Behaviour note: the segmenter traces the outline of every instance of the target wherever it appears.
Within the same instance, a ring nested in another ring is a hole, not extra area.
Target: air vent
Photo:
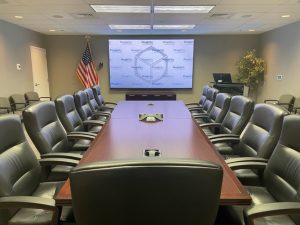
[[[77,13],[79,14],[75,14],[73,15],[77,18],[90,18],[95,16],[91,13]]]
[[[214,14],[213,14],[209,17],[216,19],[227,19],[232,15],[225,13],[216,13]]]

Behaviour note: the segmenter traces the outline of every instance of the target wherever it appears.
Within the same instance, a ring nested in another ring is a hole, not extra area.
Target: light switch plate
[[[276,79],[279,80],[279,81],[284,79],[284,75],[278,74],[280,75],[276,75]]]

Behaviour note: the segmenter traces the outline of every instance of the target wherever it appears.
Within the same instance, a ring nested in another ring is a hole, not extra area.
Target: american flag
[[[96,84],[99,84],[99,80],[98,75],[95,68],[92,58],[89,46],[89,44],[88,43],[84,52],[81,60],[77,68],[76,72],[78,77],[82,83],[86,88],[91,87]]]

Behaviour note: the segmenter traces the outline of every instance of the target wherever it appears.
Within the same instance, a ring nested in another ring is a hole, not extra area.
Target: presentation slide
[[[140,89],[142,88],[149,89],[160,89],[169,88],[173,89],[188,88],[192,88],[193,74],[193,63],[194,39],[173,39],[171,40],[109,40],[109,56],[110,78],[110,88],[117,88]]]

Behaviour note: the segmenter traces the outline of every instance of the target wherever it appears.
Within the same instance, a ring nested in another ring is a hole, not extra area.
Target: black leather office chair
[[[243,96],[238,96],[238,95],[232,97],[230,103],[229,109],[225,117],[221,123],[214,123],[200,124],[200,126],[209,137],[218,134],[233,134],[240,135],[242,131],[245,127],[249,120],[252,114],[254,107],[254,101],[250,99]]]
[[[70,177],[73,207],[77,225],[98,224],[113,225],[117,224],[128,225],[164,225],[168,224],[177,225],[212,225],[214,222],[219,203],[223,172],[222,167],[208,162],[200,161],[178,160],[167,161],[153,160],[144,160],[140,161],[119,161],[103,162],[81,165],[75,168],[71,172]]]
[[[0,97],[0,114],[7,114],[11,112],[12,112],[11,106],[9,101],[8,98],[2,97]]]
[[[300,171],[300,141],[298,133],[300,129],[300,119],[299,115],[291,115],[284,118],[282,132],[273,154],[267,163],[265,159],[241,158],[236,161],[229,164],[232,169],[253,169],[264,170],[262,180],[263,178],[263,186],[248,186],[246,187],[252,198],[252,202],[251,206],[242,206],[226,207],[226,211],[228,211],[232,217],[233,221],[229,224],[242,225],[246,224],[267,225],[296,225],[300,224],[300,201],[299,197]]]
[[[288,94],[284,94],[283,96],[282,94],[278,100],[270,99],[265,100],[264,103],[272,103],[284,108],[285,109],[290,112],[292,112],[293,106],[295,99],[296,98],[292,95]]]
[[[88,100],[91,108],[93,112],[104,112],[110,114],[114,110],[111,108],[107,108],[99,106],[99,105],[96,100],[93,92],[92,88],[87,88],[83,91],[85,91],[88,97]]]
[[[42,158],[56,157],[58,156],[66,158],[74,159],[78,160],[82,158],[83,152],[89,147],[90,143],[95,137],[95,135],[87,134],[67,134],[65,130],[61,124],[57,116],[54,103],[51,101],[45,101],[34,104],[26,108],[23,112],[23,116],[24,124],[26,128],[28,134],[36,147],[40,153]],[[51,168],[51,172],[48,179],[51,180],[63,180],[67,178],[71,167],[60,166],[56,166],[58,167]]]
[[[295,99],[292,111],[294,114],[299,114],[300,110],[300,98],[295,98]]]
[[[185,105],[189,108],[194,107],[203,107],[204,103],[206,100],[207,92],[210,87],[209,85],[206,85],[203,87],[202,94],[200,97],[199,102],[195,103],[188,103]]]
[[[216,96],[219,92],[217,89],[213,88],[209,88],[207,91],[207,94],[206,99],[204,103],[203,107],[198,106],[196,107],[189,108],[190,112],[191,112],[192,116],[198,115],[200,113],[210,113],[211,110],[213,106]]]
[[[59,214],[59,210],[55,206],[55,202],[53,198],[55,194],[63,184],[62,182],[41,182],[42,178],[42,174],[41,165],[44,166],[61,164],[66,165],[75,165],[78,161],[57,158],[37,160],[25,137],[20,119],[17,115],[5,115],[0,117],[0,224],[35,225],[53,225],[57,224]]]
[[[39,94],[36,92],[32,91],[30,92],[26,92],[24,95],[24,96],[26,100],[27,104],[30,104],[28,105],[41,101],[43,99],[47,99],[51,101],[51,97],[39,97]]]
[[[194,116],[195,121],[199,124],[208,123],[218,123],[222,122],[229,108],[231,97],[231,96],[225,93],[219,93],[217,95],[210,113],[206,114],[208,113],[199,114]]]
[[[100,130],[96,127],[98,126],[102,127],[105,123],[103,121],[91,120],[82,121],[82,120],[77,111],[75,106],[74,97],[71,95],[65,95],[57,98],[56,97],[55,103],[56,111],[61,122],[67,132],[67,133],[82,132],[90,132],[94,133],[99,131]]]
[[[95,99],[97,103],[100,107],[101,109],[105,111],[106,110],[113,110],[113,108],[118,104],[114,102],[109,102],[104,100],[103,96],[101,94],[101,90],[99,85],[94,85],[92,88],[94,95]]]
[[[27,105],[28,105],[24,96],[20,94],[14,94],[9,97],[9,99],[13,112],[19,111],[23,111]]]
[[[268,159],[271,155],[276,145],[279,138],[282,126],[282,122],[285,115],[287,115],[285,110],[272,105],[266,104],[257,104],[254,109],[254,111],[250,120],[243,131],[240,137],[236,136],[230,137],[223,137],[211,139],[212,143],[227,142],[231,143],[231,145],[223,146],[216,146],[216,149],[223,155],[226,160],[226,162],[230,162],[232,158],[245,157],[258,157]],[[259,180],[257,174],[250,170],[239,170],[235,173],[244,184],[255,184],[259,183]]]
[[[89,101],[86,92],[85,92],[81,90],[74,93],[74,99],[76,108],[80,116],[83,121],[90,120],[96,120],[107,121],[110,115],[110,114],[102,112],[93,112],[89,103]],[[102,127],[95,127],[96,130],[94,131],[99,132],[101,128]]]

